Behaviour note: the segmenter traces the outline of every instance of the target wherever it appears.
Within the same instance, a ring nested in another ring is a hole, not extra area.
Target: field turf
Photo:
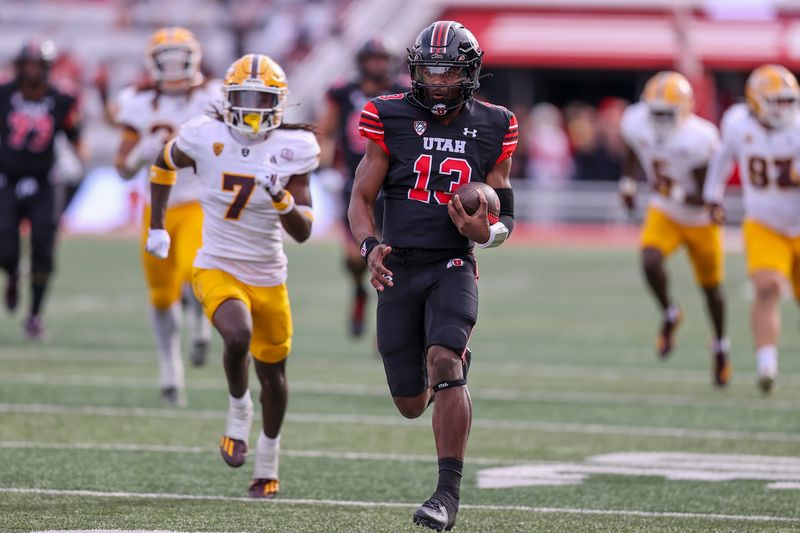
[[[335,243],[289,246],[290,280],[296,335],[289,366],[290,406],[282,437],[281,493],[274,503],[245,499],[252,463],[234,471],[224,464],[215,447],[223,428],[226,397],[218,338],[208,366],[187,369],[189,407],[175,410],[160,405],[156,388],[156,364],[136,240],[69,238],[61,243],[59,272],[48,306],[49,340],[33,345],[21,339],[21,314],[0,317],[0,531],[103,529],[191,531],[371,532],[423,531],[411,524],[411,513],[435,487],[436,471],[429,413],[414,422],[402,419],[392,405],[374,347],[374,311],[366,338],[354,342],[346,334],[349,289]],[[686,314],[674,355],[667,361],[658,361],[653,348],[659,317],[642,284],[634,250],[516,247],[480,252],[481,317],[471,345],[474,355],[470,378],[475,420],[468,449],[457,532],[591,531],[800,531],[800,343],[797,306],[785,301],[779,388],[769,399],[757,392],[748,320],[749,295],[741,255],[729,255],[727,266],[734,375],[726,391],[711,387],[708,324],[683,253],[670,261],[673,289]],[[507,480],[527,486],[479,488],[480,470],[516,465],[551,466],[551,475],[520,482],[524,474],[506,473]]]

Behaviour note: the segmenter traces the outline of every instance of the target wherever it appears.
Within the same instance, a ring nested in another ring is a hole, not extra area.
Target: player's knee
[[[641,258],[643,269],[647,272],[661,271],[663,262],[663,256],[661,252],[654,248],[644,248],[641,253]]]
[[[411,397],[394,397],[393,399],[396,407],[402,416],[408,419],[414,419],[420,417],[425,412],[428,402],[422,393],[421,395]]]
[[[271,364],[256,361],[256,370],[260,381],[264,389],[275,390],[282,390],[286,388],[285,366],[283,363]]]
[[[761,276],[755,283],[755,298],[760,301],[769,301],[777,299],[780,297],[781,287],[780,279],[776,276]]]
[[[462,362],[458,354],[444,346],[434,345],[429,348],[427,357],[429,378],[431,383],[437,383],[445,381],[461,379],[463,377]]]
[[[249,350],[252,334],[251,330],[246,327],[239,327],[235,328],[232,328],[223,335],[223,339],[226,351],[232,355],[243,356],[247,354]]]

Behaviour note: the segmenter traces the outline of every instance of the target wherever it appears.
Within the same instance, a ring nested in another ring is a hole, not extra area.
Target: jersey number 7
[[[255,177],[252,175],[244,175],[224,173],[223,176],[222,189],[225,191],[232,191],[236,193],[235,197],[230,204],[225,216],[226,220],[238,220],[242,212],[249,200],[255,187]]]

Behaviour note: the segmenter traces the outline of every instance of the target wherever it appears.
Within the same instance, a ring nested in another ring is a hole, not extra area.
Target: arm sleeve
[[[212,120],[202,116],[193,118],[181,126],[175,139],[175,146],[182,152],[193,159],[197,160],[200,155],[203,138],[202,130],[206,120]]]
[[[517,146],[518,140],[518,125],[516,117],[513,113],[509,112],[510,115],[508,128],[503,138],[501,152],[494,165],[496,165],[512,156]]]
[[[360,135],[374,142],[380,146],[388,156],[390,153],[385,143],[384,128],[383,123],[378,110],[374,103],[370,100],[364,107],[361,114],[358,130]]]
[[[300,175],[309,173],[317,169],[319,165],[320,147],[313,133],[303,131],[298,133],[298,138],[293,144],[293,152],[289,161],[285,161],[288,165],[287,171],[289,175]],[[286,154],[281,153],[281,156],[284,160]]]

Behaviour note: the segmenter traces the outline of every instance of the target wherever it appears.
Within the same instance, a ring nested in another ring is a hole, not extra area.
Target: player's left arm
[[[64,119],[62,127],[64,133],[75,153],[84,165],[89,159],[88,147],[82,140],[82,129],[79,103],[75,98],[70,103],[69,110]]]
[[[686,194],[684,201],[687,205],[696,206],[702,206],[706,204],[703,198],[703,193],[706,177],[708,170],[708,164],[694,169],[690,172],[695,183],[695,194]]]
[[[313,219],[312,203],[309,184],[310,180],[310,173],[291,176],[284,190],[276,195],[271,195],[274,207],[279,211],[281,224],[288,234],[301,243],[307,240],[311,235]]]
[[[508,237],[513,229],[514,221],[513,193],[509,177],[512,165],[512,159],[510,156],[495,165],[486,177],[485,182],[495,190],[500,201],[500,214],[498,222],[489,225],[487,213],[487,202],[483,193],[479,191],[480,205],[477,211],[471,216],[466,213],[457,194],[448,204],[448,211],[453,222],[461,234],[474,242],[481,248],[492,248],[501,245]]]

